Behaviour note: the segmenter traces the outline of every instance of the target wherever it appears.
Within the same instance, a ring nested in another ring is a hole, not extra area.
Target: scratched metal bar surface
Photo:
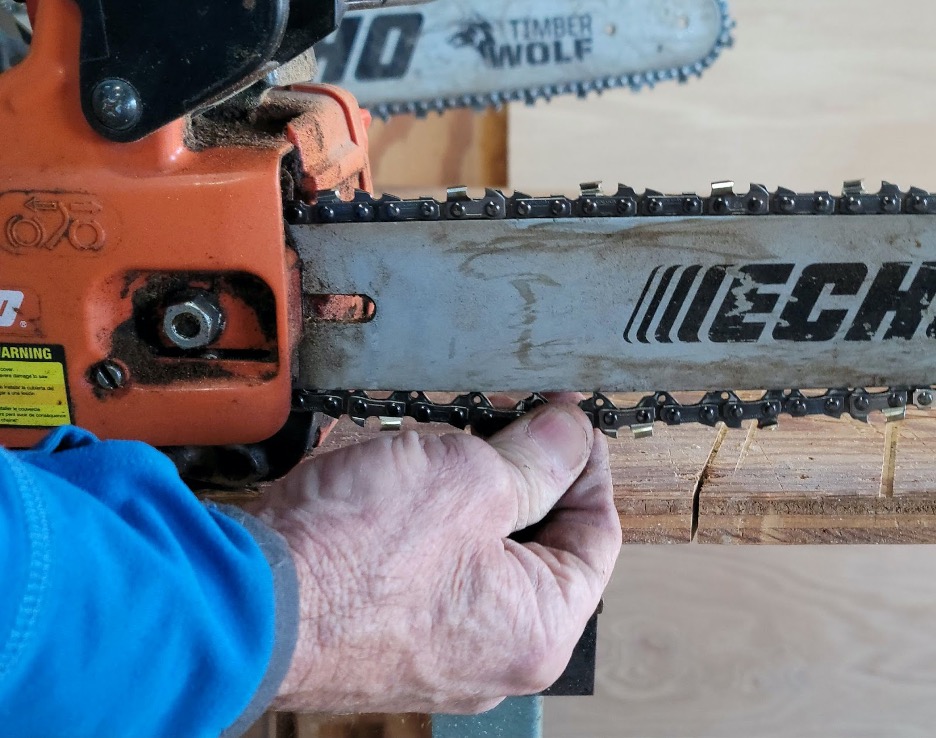
[[[761,216],[520,219],[297,225],[289,228],[305,265],[303,290],[307,294],[356,294],[369,296],[377,307],[372,321],[362,323],[310,322],[300,350],[300,383],[311,388],[458,390],[466,387],[505,390],[645,391],[732,388],[921,385],[932,384],[936,282],[936,220],[929,215],[834,216],[765,214]]]

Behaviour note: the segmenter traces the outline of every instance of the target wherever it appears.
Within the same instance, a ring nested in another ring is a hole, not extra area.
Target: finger
[[[608,582],[622,543],[620,520],[614,503],[608,444],[603,435],[597,433],[585,470],[558,502],[525,546],[540,558],[558,582],[566,602],[573,603],[587,597],[582,615],[590,615]]]
[[[514,484],[505,487],[504,493],[516,495],[516,516],[509,522],[510,528],[504,535],[523,529],[540,521],[576,480],[584,468],[594,441],[594,434],[587,416],[576,407],[564,404],[550,404],[534,410],[493,436],[488,442],[508,464],[509,473],[514,477]]]

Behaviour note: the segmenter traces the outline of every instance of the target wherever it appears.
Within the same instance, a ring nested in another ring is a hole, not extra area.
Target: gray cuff
[[[292,557],[285,541],[281,535],[241,509],[230,505],[215,505],[216,508],[242,525],[255,539],[270,565],[273,577],[275,622],[273,651],[265,675],[247,707],[237,720],[222,733],[222,738],[237,738],[245,733],[262,714],[273,700],[289,668],[298,637],[299,605],[298,582]]]

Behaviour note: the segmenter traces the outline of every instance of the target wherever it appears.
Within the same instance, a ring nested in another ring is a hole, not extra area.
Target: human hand
[[[614,507],[606,438],[592,430],[585,414],[571,405],[551,404],[527,415],[487,441],[467,435],[424,436],[408,431],[314,457],[296,468],[249,510],[285,536],[294,556],[300,587],[300,632],[291,666],[274,706],[284,710],[471,713],[490,709],[506,696],[536,693],[560,676],[609,579],[621,544],[620,524]],[[536,525],[520,544],[508,536]]]

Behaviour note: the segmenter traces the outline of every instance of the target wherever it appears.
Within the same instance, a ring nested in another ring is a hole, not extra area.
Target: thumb
[[[524,529],[542,520],[579,476],[586,465],[594,440],[594,433],[589,419],[578,407],[569,404],[555,403],[538,408],[490,438],[489,443],[509,465],[516,480],[504,493],[516,495],[517,514],[511,532]]]

